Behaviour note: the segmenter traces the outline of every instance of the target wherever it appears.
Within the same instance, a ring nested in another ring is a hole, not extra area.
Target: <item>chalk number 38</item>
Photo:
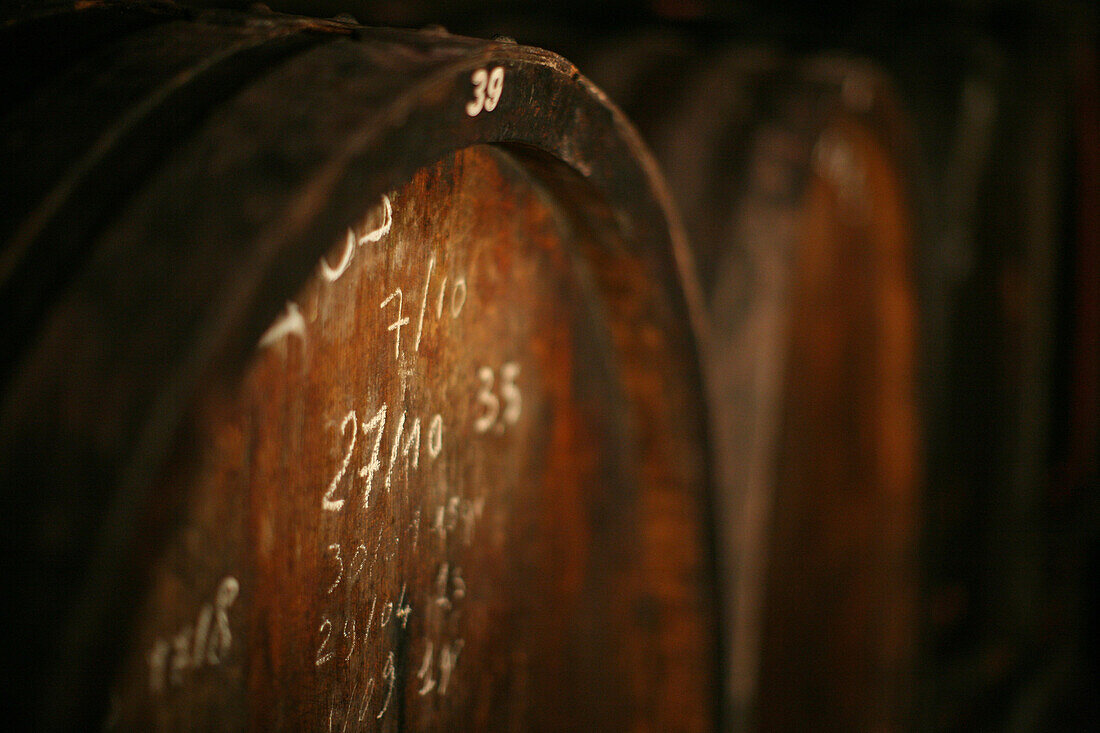
[[[504,67],[496,67],[489,71],[483,68],[473,72],[471,79],[474,89],[474,98],[466,103],[465,109],[467,114],[472,117],[476,116],[483,110],[489,113],[495,109],[500,99],[503,88],[504,78]]]

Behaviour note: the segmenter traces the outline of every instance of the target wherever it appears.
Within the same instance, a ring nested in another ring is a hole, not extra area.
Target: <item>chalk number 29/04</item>
[[[474,95],[473,99],[467,102],[465,109],[467,114],[472,117],[476,116],[483,111],[492,112],[496,107],[500,99],[503,90],[504,76],[504,68],[497,66],[490,71],[484,68],[475,70],[471,77]]]

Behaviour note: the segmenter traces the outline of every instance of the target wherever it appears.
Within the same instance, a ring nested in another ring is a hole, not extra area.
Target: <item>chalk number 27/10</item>
[[[472,73],[471,80],[473,86],[474,98],[466,103],[465,109],[467,114],[472,117],[476,116],[483,111],[492,112],[496,107],[502,94],[504,79],[504,68],[498,66],[489,71],[484,68],[478,69]]]

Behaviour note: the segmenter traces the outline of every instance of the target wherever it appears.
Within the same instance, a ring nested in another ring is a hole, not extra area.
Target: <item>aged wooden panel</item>
[[[570,65],[551,54],[515,45],[264,15],[216,13],[155,25],[111,42],[135,50],[188,41],[164,54],[149,53],[145,81],[123,75],[133,97],[111,109],[86,98],[104,129],[90,132],[48,115],[50,94],[71,98],[83,69],[65,71],[2,121],[31,139],[63,138],[68,161],[47,161],[67,185],[43,182],[11,217],[2,284],[8,302],[32,302],[11,337],[0,415],[0,480],[26,498],[15,508],[22,565],[13,582],[32,589],[16,607],[25,637],[7,648],[28,673],[17,683],[30,721],[46,727],[84,726],[102,718],[107,728],[336,729],[504,728],[705,729],[714,726],[717,664],[701,393],[687,301],[676,280],[685,245],[655,167],[630,126]],[[95,183],[136,134],[148,152],[103,196]],[[219,91],[181,127],[161,126],[165,110],[198,110],[206,88]],[[279,52],[235,58],[241,37],[262,47],[275,37]],[[40,293],[12,273],[35,273],[43,261]],[[121,65],[98,76],[96,89],[109,89]]]

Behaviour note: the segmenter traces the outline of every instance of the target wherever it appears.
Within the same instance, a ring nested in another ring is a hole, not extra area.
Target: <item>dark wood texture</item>
[[[569,64],[551,54],[519,46],[270,15],[198,13],[116,36],[99,60],[89,55],[44,81],[0,123],[22,137],[4,151],[21,166],[4,184],[21,197],[5,213],[1,296],[21,314],[5,342],[6,376],[0,408],[0,476],[15,531],[10,537],[18,636],[5,645],[27,721],[43,727],[173,728],[405,729],[436,728],[699,730],[714,726],[717,666],[703,412],[687,299],[677,283],[685,242],[652,161],[630,126]],[[477,92],[479,71],[491,81],[498,68],[504,83]]]

